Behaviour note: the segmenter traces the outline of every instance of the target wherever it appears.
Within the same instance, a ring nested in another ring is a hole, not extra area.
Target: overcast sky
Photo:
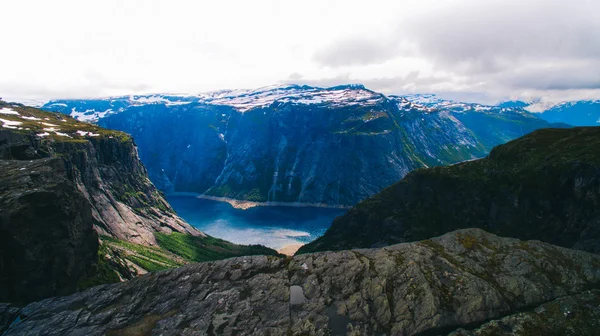
[[[368,88],[386,93],[436,93],[465,100],[488,102],[511,99],[569,100],[587,98],[600,99],[600,0],[453,0],[337,1],[315,0],[291,1],[269,0],[169,1],[135,0],[12,0],[2,2],[0,21],[0,97],[7,99],[38,99],[90,97],[156,92],[191,93],[230,88],[251,88],[280,83],[296,83],[323,86],[351,83],[364,83]]]

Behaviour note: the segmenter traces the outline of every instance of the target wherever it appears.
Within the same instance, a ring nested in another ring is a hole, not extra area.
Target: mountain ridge
[[[103,127],[125,131],[136,139],[140,155],[154,184],[165,192],[192,192],[211,196],[259,202],[311,203],[350,206],[376,193],[414,169],[426,166],[445,165],[484,156],[494,146],[550,124],[521,109],[510,109],[476,104],[433,107],[414,103],[403,97],[387,96],[367,89],[361,85],[344,85],[325,89],[307,86],[285,85],[254,90],[213,92],[202,97],[139,96],[103,101],[66,101],[49,103],[46,108],[91,118],[100,117],[97,123]],[[101,104],[103,108],[93,109],[94,104]]]

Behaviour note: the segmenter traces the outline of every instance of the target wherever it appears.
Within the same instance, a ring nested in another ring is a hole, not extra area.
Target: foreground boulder
[[[512,314],[523,308],[539,305],[562,296],[578,294],[589,288],[600,287],[600,256],[580,251],[565,249],[537,241],[524,241],[496,236],[478,229],[456,231],[434,239],[382,248],[308,254],[286,259],[269,256],[243,257],[214,262],[191,264],[178,269],[155,273],[124,283],[100,286],[66,297],[54,298],[30,304],[21,310],[17,319],[4,335],[56,335],[75,334],[98,335],[162,334],[169,335],[223,334],[228,335],[319,335],[360,334],[412,335],[425,332],[438,333],[450,332],[464,325],[475,325]]]
[[[478,227],[502,236],[524,239],[537,239],[557,245],[600,254],[600,127],[582,127],[569,129],[547,129],[539,130],[503,145],[495,147],[487,158],[444,167],[437,167],[413,171],[400,181],[374,196],[360,203],[343,216],[337,218],[323,236],[301,248],[298,253],[366,247],[379,247],[397,243],[427,239],[461,228]]]

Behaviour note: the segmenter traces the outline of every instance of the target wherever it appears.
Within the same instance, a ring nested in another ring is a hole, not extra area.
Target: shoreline
[[[292,256],[299,250],[299,248],[305,245],[304,243],[296,243],[292,244],[289,244],[282,247],[276,250],[278,253],[286,255],[291,257]]]
[[[276,206],[299,207],[314,207],[336,209],[349,209],[353,206],[336,205],[332,205],[320,203],[311,203],[289,202],[258,202],[221,197],[207,195],[191,192],[175,192],[165,195],[168,196],[182,196],[195,197],[199,199],[203,199],[222,202],[226,202],[236,209],[246,210],[252,208],[262,206]]]

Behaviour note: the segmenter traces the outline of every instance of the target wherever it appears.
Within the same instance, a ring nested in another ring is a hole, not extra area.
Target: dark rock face
[[[74,183],[67,178],[67,169],[63,160],[56,157],[29,161],[0,160],[0,169],[3,173],[0,177],[0,205],[2,212],[0,219],[0,301],[20,303],[25,303],[51,296],[70,294],[75,291],[77,281],[89,265],[95,262],[98,245],[98,237],[93,227],[92,207],[86,198],[76,191]]]
[[[20,309],[16,307],[9,304],[4,303],[0,303],[0,333],[4,332],[15,320],[19,313]]]
[[[496,147],[487,158],[446,167],[438,167],[414,171],[398,182],[375,196],[360,203],[343,216],[337,218],[325,235],[300,249],[300,253],[324,250],[337,250],[360,247],[382,246],[401,242],[425,239],[460,228],[478,227],[500,235],[525,239],[538,239],[561,246],[585,250],[596,253],[600,253],[600,154],[600,128],[589,127],[585,128],[539,130],[512,142]]]
[[[297,256],[290,260],[263,256],[242,257],[215,262],[188,265],[178,269],[153,274],[120,284],[99,286],[67,297],[49,299],[31,304],[19,312],[19,320],[4,335],[53,335],[76,334],[100,335],[155,334],[184,335],[207,334],[297,335],[362,334],[412,335],[420,333],[451,331],[462,325],[483,322],[508,315],[521,308],[538,305],[558,297],[580,293],[587,288],[600,286],[600,256],[584,252],[561,248],[537,241],[527,242],[496,236],[477,229],[470,229],[453,232],[434,239],[382,248],[320,253]]]
[[[289,86],[281,88],[220,97],[178,97],[158,96],[108,99],[103,103],[96,101],[59,101],[49,103],[45,108],[64,112],[79,117],[99,117],[98,124],[111,129],[121,130],[133,135],[139,145],[140,157],[148,169],[151,180],[165,192],[193,192],[245,200],[312,203],[334,205],[352,205],[382,190],[416,168],[454,163],[484,156],[493,147],[539,128],[548,127],[548,123],[520,109],[505,109],[464,103],[460,108],[428,107],[412,103],[401,97],[387,97],[359,86],[344,86],[325,89],[310,87]],[[156,101],[144,105],[141,101]]]

